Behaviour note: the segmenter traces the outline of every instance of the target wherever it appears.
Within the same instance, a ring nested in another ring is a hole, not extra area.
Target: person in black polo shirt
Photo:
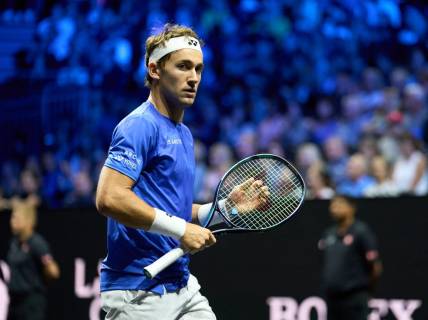
[[[12,212],[10,223],[13,237],[10,243],[7,259],[11,272],[9,285],[8,285],[10,300],[8,320],[41,320],[46,318],[46,280],[59,278],[60,271],[58,265],[52,257],[50,253],[49,245],[43,237],[34,231],[36,220],[36,209],[34,203],[23,200],[14,200],[12,203]]]
[[[355,219],[356,205],[354,199],[343,195],[336,195],[330,202],[330,213],[336,224],[325,231],[318,245],[324,256],[322,276],[322,283],[326,298],[328,313],[328,320],[366,320],[369,313],[368,302],[371,292],[382,271],[382,267],[377,248],[376,240],[374,235],[365,223]]]

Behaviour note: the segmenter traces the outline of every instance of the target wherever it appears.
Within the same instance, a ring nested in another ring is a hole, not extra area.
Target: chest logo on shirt
[[[179,138],[174,137],[172,138],[168,138],[167,140],[167,144],[170,145],[177,145],[182,144],[182,140]]]
[[[352,235],[348,234],[343,238],[343,243],[348,246],[352,244],[354,241],[354,237]]]
[[[26,253],[29,253],[30,249],[29,245],[25,242],[21,244],[21,250]]]

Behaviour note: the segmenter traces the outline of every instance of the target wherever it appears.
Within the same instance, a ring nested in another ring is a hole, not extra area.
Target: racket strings
[[[269,212],[255,212],[253,217],[252,215],[244,216],[244,219],[247,218],[255,220],[256,222],[254,226],[267,228],[277,224],[282,221],[294,212],[295,208],[299,205],[300,198],[295,198],[291,196],[290,198],[284,198],[285,201],[274,201],[278,199],[276,198],[274,193],[271,200],[276,202],[271,204],[271,206],[278,208]],[[298,185],[299,181],[291,171],[287,167],[286,170],[283,172],[286,180],[291,183],[291,189],[295,190]],[[276,163],[274,168],[268,167],[273,163],[265,160],[268,159],[262,159],[268,164],[266,164],[268,172],[277,173],[284,168],[278,168],[278,163]],[[268,178],[266,184],[273,187],[268,189],[275,188],[275,174],[270,174],[272,175],[267,175]],[[285,193],[289,191],[282,187],[278,189],[280,193]],[[257,226],[257,222],[261,222],[261,226]]]
[[[239,164],[234,169],[224,180],[219,190],[219,199],[227,199],[232,209],[222,211],[231,223],[238,227],[248,229],[266,229],[274,226],[282,222],[295,212],[299,206],[304,195],[304,187],[300,178],[283,162],[273,158],[256,158]],[[261,180],[270,193],[265,202],[261,201],[259,198],[265,196],[260,188],[249,187],[239,192],[241,196],[238,202],[231,200],[233,192],[251,178],[255,180]]]

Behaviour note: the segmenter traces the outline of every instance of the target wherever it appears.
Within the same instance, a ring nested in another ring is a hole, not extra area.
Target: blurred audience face
[[[307,143],[303,145],[302,145],[298,148],[297,153],[296,159],[298,167],[304,170],[306,170],[314,164],[318,163],[321,159],[321,155],[317,145],[311,143]]]
[[[245,130],[244,132],[240,134],[236,145],[236,151],[239,159],[241,159],[252,155],[256,153],[257,153],[257,137],[255,131],[251,130]]]
[[[39,184],[35,176],[32,172],[28,170],[24,170],[21,174],[21,185],[24,192],[28,194],[32,194],[37,193],[38,189],[38,184]]]
[[[45,152],[42,156],[42,165],[44,170],[48,172],[53,172],[56,168],[56,162],[54,154],[50,152]]]
[[[367,159],[371,159],[378,154],[378,150],[377,143],[375,139],[371,137],[365,137],[360,141],[359,148],[359,152]]]
[[[213,145],[212,145],[209,151],[209,162],[211,166],[212,167],[216,169],[223,168],[227,168],[231,165],[232,161],[232,152],[230,148],[227,144],[221,143],[217,143]]]
[[[371,162],[371,170],[372,174],[376,179],[378,182],[382,182],[388,179],[389,175],[389,169],[388,164],[385,159],[381,156],[376,156],[378,157],[373,158]]]
[[[337,91],[339,95],[345,95],[350,93],[355,90],[356,85],[350,75],[346,73],[338,73],[336,76],[336,83]]]
[[[324,145],[324,151],[326,156],[329,161],[336,161],[341,159],[346,156],[346,150],[344,142],[340,137],[331,137],[326,140],[326,141]]]
[[[364,71],[363,76],[363,80],[366,90],[371,91],[379,90],[382,87],[383,83],[382,75],[380,71],[378,69],[374,68],[368,68]]]
[[[419,112],[425,105],[426,96],[423,88],[421,85],[414,83],[405,86],[404,91],[404,106],[406,110],[415,113]]]
[[[89,196],[92,194],[93,188],[92,180],[91,179],[88,172],[84,171],[79,171],[73,178],[73,183],[76,194],[82,196]]]
[[[283,157],[285,157],[285,152],[284,148],[282,144],[276,141],[271,141],[268,147],[268,153],[277,155]]]
[[[321,99],[317,104],[316,111],[318,118],[322,120],[327,120],[331,118],[334,110],[332,105],[331,102],[325,99]]]
[[[413,140],[410,136],[404,136],[400,141],[400,151],[402,155],[406,158],[409,158],[413,153],[416,149],[415,144]]]
[[[390,79],[391,85],[400,90],[402,90],[404,87],[408,78],[408,72],[407,70],[403,68],[397,67],[391,72]]]
[[[345,118],[350,120],[354,119],[359,116],[362,111],[362,109],[361,98],[356,95],[347,95],[349,96],[345,96],[342,100],[342,113]]]
[[[346,171],[348,178],[355,181],[366,174],[366,162],[363,156],[359,154],[357,154],[350,157],[350,158],[347,165]]]
[[[321,169],[319,165],[313,165],[308,169],[307,173],[306,180],[308,187],[314,190],[319,190],[326,186],[326,182],[325,182],[321,172]]]
[[[390,111],[397,110],[400,106],[401,101],[400,98],[399,92],[397,89],[393,88],[389,88],[385,90],[384,91],[384,105],[383,105],[387,112]]]

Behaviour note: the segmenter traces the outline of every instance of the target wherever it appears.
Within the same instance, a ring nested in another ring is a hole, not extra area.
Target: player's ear
[[[159,80],[160,76],[160,68],[158,68],[158,65],[154,62],[150,62],[148,66],[148,73],[151,78]]]

